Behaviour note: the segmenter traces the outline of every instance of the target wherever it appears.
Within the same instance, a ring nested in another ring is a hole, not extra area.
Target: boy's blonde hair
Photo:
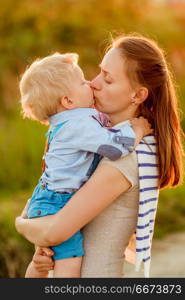
[[[76,73],[75,68],[78,62],[78,55],[75,53],[68,53],[64,54],[56,53],[42,59],[38,59],[31,64],[24,73],[21,79],[19,84],[21,96],[21,102],[22,110],[24,117],[31,118],[37,120],[41,122],[45,121],[51,116],[56,113],[61,99],[64,96],[68,95],[69,91],[71,87],[71,83]]]

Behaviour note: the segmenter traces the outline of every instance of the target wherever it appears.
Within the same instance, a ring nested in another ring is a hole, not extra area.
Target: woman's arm
[[[88,223],[99,214],[121,194],[127,191],[132,184],[123,175],[119,170],[107,164],[100,164],[91,177],[59,212],[55,215],[31,219],[24,219],[19,216],[16,220],[16,229],[22,234],[31,242],[41,246],[50,246],[56,245],[66,240]]]

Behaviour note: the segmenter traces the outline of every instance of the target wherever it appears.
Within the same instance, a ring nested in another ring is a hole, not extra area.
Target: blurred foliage
[[[0,250],[1,248],[0,255],[0,277],[24,277],[25,272],[26,268],[29,263],[34,251],[34,246],[27,241],[15,231],[14,222],[15,217],[20,213],[20,209],[25,205],[25,194],[20,194],[22,195],[17,195],[13,197],[6,197],[6,201],[2,201],[3,199],[3,195],[1,195],[1,199],[0,212],[1,216],[0,223]]]
[[[98,72],[98,65],[101,60],[105,48],[111,37],[121,33],[138,32],[156,40],[164,50],[170,66],[175,76],[181,111],[185,112],[185,41],[184,37],[185,23],[185,4],[176,2],[176,4],[160,4],[156,1],[148,0],[108,0],[104,1],[94,0],[34,0],[30,1],[24,0],[0,0],[0,137],[1,141],[0,148],[1,165],[0,174],[0,277],[17,277],[24,276],[25,269],[34,247],[17,234],[14,227],[14,217],[19,214],[37,181],[40,175],[40,165],[44,142],[44,135],[48,128],[29,120],[23,120],[20,113],[18,82],[22,72],[35,58],[45,56],[56,51],[63,52],[76,52],[80,54],[80,66],[84,69],[87,80],[93,78]],[[161,237],[167,233],[178,230],[185,230],[185,204],[184,199],[185,187],[181,186],[175,189],[168,189],[161,192],[156,223],[155,237]],[[182,126],[185,130],[185,119],[182,113]]]
[[[185,203],[184,199],[185,191],[185,186],[179,186],[181,187],[166,189],[161,191],[160,194],[158,205],[158,209],[156,219],[156,225],[155,229],[154,238],[159,238],[164,237],[164,235],[177,231],[185,231]]]

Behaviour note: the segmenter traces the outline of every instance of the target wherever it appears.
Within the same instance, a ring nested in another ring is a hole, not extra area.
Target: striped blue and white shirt
[[[136,148],[139,172],[139,207],[137,223],[136,232],[136,271],[139,271],[142,262],[144,265],[144,276],[149,277],[151,257],[151,250],[155,219],[157,208],[159,192],[158,185],[158,177],[159,179],[158,168],[157,143],[154,135],[150,135],[143,138],[143,139]]]
[[[158,168],[158,164],[157,143],[154,135],[150,135],[144,137],[137,146],[135,150],[137,156],[139,192],[139,203],[135,239],[136,237],[136,248],[134,249],[128,248],[132,251],[132,255],[130,252],[130,251],[126,253],[126,258],[129,262],[134,261],[133,256],[134,253],[135,259],[135,267],[136,271],[139,271],[142,264],[144,265],[144,276],[149,277],[151,257],[151,251],[152,241],[154,230],[155,219],[157,208],[159,192],[158,185],[159,172]],[[121,128],[119,127],[126,123],[129,121],[124,121],[114,126],[113,128]],[[130,253],[131,254],[132,258],[130,257]]]

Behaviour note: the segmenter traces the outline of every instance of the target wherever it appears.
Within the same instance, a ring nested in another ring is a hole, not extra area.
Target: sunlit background
[[[108,0],[104,1],[94,0],[34,0],[30,1],[24,0],[0,0],[0,277],[23,277],[27,265],[33,253],[33,246],[19,235],[14,229],[14,219],[21,211],[36,184],[41,173],[40,164],[43,150],[46,127],[29,120],[23,120],[20,113],[18,82],[21,74],[27,65],[32,62],[35,58],[45,56],[56,51],[65,52],[76,52],[80,54],[79,64],[83,69],[87,79],[92,79],[98,72],[98,65],[102,58],[104,49],[112,35],[114,36],[120,33],[138,32],[156,40],[165,49],[166,55],[176,79],[176,83],[182,114],[182,126],[185,130],[185,121],[183,113],[185,109],[185,1],[149,0]],[[154,237],[160,239],[172,233],[185,232],[185,187],[181,186],[175,189],[168,189],[161,192]]]

